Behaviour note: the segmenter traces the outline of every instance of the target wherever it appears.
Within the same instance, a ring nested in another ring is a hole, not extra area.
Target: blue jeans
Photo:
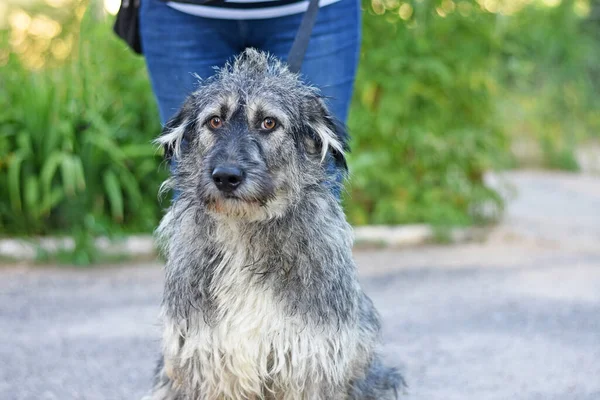
[[[183,13],[168,6],[160,0],[141,0],[140,29],[143,50],[154,93],[158,101],[161,122],[165,124],[177,111],[198,83],[195,74],[204,79],[215,74],[215,66],[219,67],[250,46],[270,53],[284,60],[291,47],[304,13],[269,19],[241,20],[229,20],[205,18]],[[300,73],[306,82],[320,88],[333,115],[341,122],[346,122],[359,55],[360,41],[360,0],[342,0],[336,3],[322,7],[319,11]],[[344,172],[335,168],[333,160],[330,155],[326,165],[330,178],[326,184],[339,200]]]
[[[158,101],[161,120],[163,124],[179,109],[185,99],[196,87],[197,81],[193,74],[206,78],[214,75],[214,66],[221,66],[249,46],[266,51],[285,61],[304,13],[277,18],[250,20],[229,20],[205,18],[191,15],[175,10],[159,0],[141,0],[140,25],[142,45],[154,93]],[[336,3],[322,7],[319,11],[301,71],[304,81],[319,87],[328,100],[330,110],[342,122],[346,122],[359,54],[360,38],[360,0],[342,0]]]

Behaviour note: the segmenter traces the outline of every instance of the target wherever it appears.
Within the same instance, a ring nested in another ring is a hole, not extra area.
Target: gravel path
[[[515,173],[505,176],[519,191],[520,196],[511,203],[505,221],[485,243],[424,247],[400,250],[363,250],[355,252],[364,287],[378,306],[384,321],[385,354],[389,360],[400,365],[410,385],[406,399],[433,400],[509,400],[516,399],[565,400],[600,400],[600,179],[559,174]],[[108,266],[84,269],[20,266],[0,267],[0,400],[84,399],[89,400],[138,400],[148,387],[159,346],[157,319],[162,280],[160,264],[146,264],[114,267]]]

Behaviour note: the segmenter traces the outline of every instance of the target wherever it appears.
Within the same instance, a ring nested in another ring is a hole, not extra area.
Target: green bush
[[[378,224],[424,222],[443,225],[476,223],[496,214],[502,205],[499,196],[484,185],[483,173],[498,162],[507,151],[507,143],[494,112],[494,94],[498,90],[494,71],[499,46],[494,35],[493,14],[477,12],[476,3],[462,1],[459,5],[469,12],[448,12],[444,18],[436,14],[444,4],[424,1],[375,7],[376,15],[365,1],[363,51],[356,83],[355,97],[350,120],[354,151],[351,156],[352,177],[346,204],[350,219],[356,224],[373,223]]]
[[[600,14],[600,2],[588,3],[584,1],[564,0],[549,8],[539,3],[531,3],[509,18],[504,18],[497,26],[503,38],[502,61],[499,71],[503,89],[498,101],[502,119],[505,123],[505,129],[517,145],[524,141],[536,143],[542,154],[541,164],[546,167],[570,170],[579,169],[574,154],[576,147],[589,138],[597,138],[600,134],[600,27],[596,16]]]
[[[78,239],[78,248],[90,253],[90,240],[94,235],[144,231],[151,232],[162,213],[157,198],[157,190],[165,176],[164,169],[158,169],[161,158],[151,141],[160,129],[155,103],[151,93],[143,61],[132,56],[124,46],[111,36],[108,25],[87,20],[82,24],[81,41],[74,51],[75,56],[60,65],[35,71],[24,68],[17,54],[11,54],[2,69],[3,86],[0,92],[0,188],[0,233],[14,235],[74,234]]]

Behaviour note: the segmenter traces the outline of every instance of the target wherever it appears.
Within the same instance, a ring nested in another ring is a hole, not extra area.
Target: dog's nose
[[[213,170],[212,175],[213,180],[216,185],[218,189],[224,192],[231,192],[235,190],[242,182],[244,178],[243,171],[239,168],[232,166],[219,166]]]

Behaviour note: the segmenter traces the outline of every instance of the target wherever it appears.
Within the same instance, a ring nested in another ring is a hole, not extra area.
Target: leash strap
[[[310,0],[307,11],[304,15],[297,33],[287,58],[287,61],[290,71],[296,73],[300,72],[303,60],[307,50],[313,28],[316,21],[317,15],[319,8],[319,0]]]

